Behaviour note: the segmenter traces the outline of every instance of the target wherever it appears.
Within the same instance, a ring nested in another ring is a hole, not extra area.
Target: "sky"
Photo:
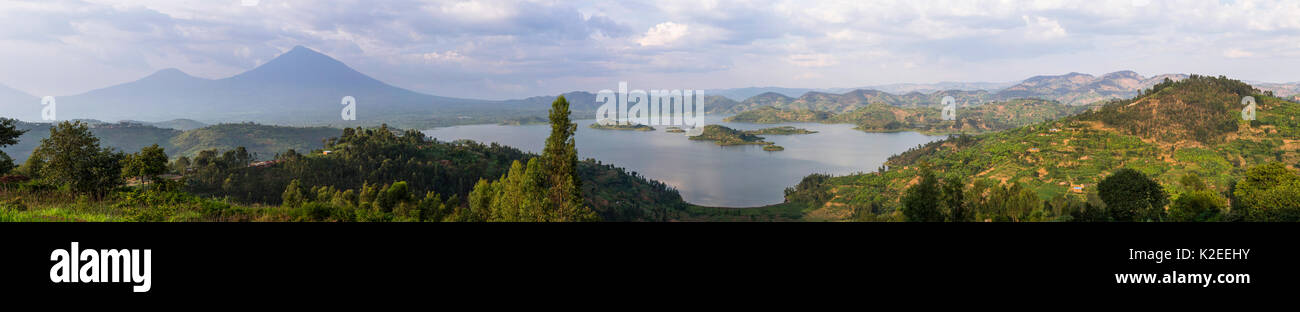
[[[26,1],[0,0],[0,83],[34,95],[71,95],[138,79],[161,69],[176,68],[198,77],[221,79],[249,70],[300,44],[339,59],[365,74],[397,86],[435,95],[485,99],[502,99],[617,88],[618,81],[627,81],[633,89],[708,89],[763,86],[814,88],[845,88],[896,83],[1020,81],[1031,76],[1079,72],[1097,75],[1129,69],[1148,76],[1169,73],[1225,75],[1247,81],[1300,82],[1300,1],[1155,0],[1021,1],[753,1],[667,0],[633,1],[198,0],[48,0]]]

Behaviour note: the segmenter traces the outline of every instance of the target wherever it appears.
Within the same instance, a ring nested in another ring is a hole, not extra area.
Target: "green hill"
[[[269,159],[275,155],[289,149],[306,152],[322,148],[324,140],[338,135],[339,129],[326,127],[290,127],[244,123],[240,124],[220,124],[183,132],[167,140],[171,148],[166,149],[170,157],[192,156],[202,151],[211,149],[226,150],[242,147],[256,155],[255,159]]]
[[[193,157],[203,150],[214,149],[227,150],[242,146],[256,154],[257,159],[269,159],[277,153],[290,149],[305,152],[321,148],[325,138],[337,136],[339,129],[324,127],[287,127],[247,123],[241,124],[221,124],[185,131],[131,122],[120,123],[95,123],[91,125],[91,132],[101,140],[101,145],[127,152],[135,152],[144,147],[156,144],[164,148],[172,159],[182,156]],[[17,128],[29,131],[20,137],[18,143],[3,149],[18,163],[22,163],[49,133],[50,124],[19,122]]]
[[[706,141],[712,141],[716,144],[721,146],[744,145],[769,145],[773,143],[764,141],[764,138],[749,132],[737,130],[727,127],[719,125],[706,125],[701,134],[697,136],[687,137],[691,140]]]
[[[1198,176],[1214,192],[1227,193],[1249,168],[1271,162],[1294,163],[1300,159],[1300,122],[1295,119],[1300,110],[1300,104],[1275,98],[1234,79],[1193,76],[1183,81],[1160,84],[1132,99],[1112,101],[1096,111],[993,133],[955,136],[918,147],[890,158],[885,168],[873,173],[809,180],[787,193],[787,200],[804,206],[810,220],[899,220],[899,194],[918,181],[919,168],[926,165],[941,176],[960,178],[978,196],[986,197],[1000,185],[1018,184],[1036,195],[1037,202],[1086,201],[1095,202],[1097,182],[1120,168],[1134,169],[1155,178],[1173,196],[1189,191],[1180,181],[1183,176]],[[1250,122],[1241,119],[1241,98],[1248,95],[1258,100],[1258,121]],[[1065,215],[1059,206],[1039,205],[1041,221]]]

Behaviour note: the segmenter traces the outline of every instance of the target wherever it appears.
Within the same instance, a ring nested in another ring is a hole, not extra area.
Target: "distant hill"
[[[181,131],[128,122],[120,123],[106,123],[95,121],[89,121],[91,133],[100,139],[100,145],[106,147],[112,147],[122,151],[137,152],[143,147],[158,144],[166,149],[169,155],[174,155],[174,150],[168,141],[173,137],[181,133]],[[19,142],[14,145],[5,147],[4,151],[20,164],[26,160],[40,143],[41,140],[49,137],[50,123],[19,122],[16,128],[28,131],[19,137]]]
[[[864,90],[860,89],[840,94],[817,92],[808,92],[797,98],[788,97],[782,94],[772,92],[761,94],[725,108],[709,108],[710,112],[726,114],[733,114],[765,107],[771,107],[783,109],[823,111],[833,113],[841,113],[850,111],[873,104],[881,104],[905,107],[913,107],[938,106],[944,96],[952,96],[962,105],[976,105],[994,101],[994,96],[986,91],[969,91],[951,90],[928,93],[913,92],[898,95],[876,90]]]
[[[901,94],[913,92],[930,93],[946,90],[971,91],[995,91],[1016,84],[1013,82],[941,82],[937,83],[900,83],[850,88],[794,88],[772,87],[755,87],[706,90],[706,95],[716,95],[728,98],[734,101],[741,101],[763,93],[776,93],[790,97],[799,97],[810,92],[833,93],[843,93],[859,89],[874,90],[897,94]]]
[[[341,130],[336,128],[322,127],[290,127],[246,123],[242,124],[220,124],[182,132],[168,140],[169,145],[173,147],[168,154],[174,157],[195,155],[202,151],[211,149],[228,150],[243,146],[261,160],[271,159],[275,155],[289,149],[293,149],[300,153],[308,153],[314,150],[323,148],[325,139],[338,136]]]
[[[1145,77],[1133,71],[1120,71],[1107,74],[1100,77],[1079,73],[1072,73],[1056,76],[1034,76],[1019,83],[996,92],[997,97],[1004,99],[1021,98],[1040,98],[1054,100],[1073,105],[1080,105],[1093,103],[1111,99],[1118,99],[1132,97],[1142,90],[1148,88],[1168,78],[1174,81],[1185,79],[1186,75],[1169,74],[1150,77]]]
[[[185,131],[204,127],[208,126],[207,124],[193,120],[189,119],[174,119],[166,121],[150,123],[151,125],[162,128],[167,128]]]
[[[951,96],[964,105],[975,105],[992,102],[1020,99],[1042,99],[1055,101],[1070,105],[1088,105],[1108,100],[1132,97],[1166,79],[1177,81],[1188,77],[1181,74],[1168,74],[1145,77],[1133,71],[1119,71],[1098,77],[1080,73],[1051,76],[1035,76],[1016,83],[968,83],[900,84],[852,89],[817,89],[761,88],[726,89],[745,92],[725,92],[725,96],[733,96],[751,91],[765,90],[724,108],[708,108],[711,113],[733,114],[766,106],[785,109],[806,109],[839,113],[846,112],[875,103],[906,107],[918,107],[937,106],[943,97]],[[1284,96],[1300,91],[1300,84],[1269,84],[1270,88],[1277,89]]]
[[[724,120],[731,122],[769,123],[798,122],[848,123],[857,125],[857,129],[870,132],[882,132],[913,131],[936,134],[957,133],[979,133],[997,131],[1072,115],[1085,111],[1089,107],[1065,105],[1054,101],[1034,99],[1019,99],[1008,101],[969,106],[958,109],[955,121],[942,120],[940,107],[902,107],[876,102],[839,114],[802,108],[776,108],[768,106],[740,113]]]
[[[338,136],[340,129],[321,127],[288,127],[247,123],[241,124],[221,124],[183,131],[138,123],[123,122],[121,123],[91,123],[91,132],[100,139],[100,146],[115,148],[127,152],[138,152],[141,148],[155,144],[164,148],[169,157],[193,156],[204,150],[211,149],[227,150],[242,146],[262,160],[269,159],[287,149],[294,149],[301,153],[305,153],[322,148],[324,139]],[[20,164],[27,159],[44,138],[49,136],[50,123],[37,123],[19,122],[18,129],[31,130],[21,136],[18,143],[3,149]]]

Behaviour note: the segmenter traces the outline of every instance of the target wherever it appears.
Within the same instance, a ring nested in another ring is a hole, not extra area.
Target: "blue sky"
[[[255,6],[244,6],[240,0],[75,0],[4,1],[0,10],[0,83],[37,95],[69,95],[134,80],[164,68],[176,68],[202,78],[224,78],[252,68],[299,44],[332,56],[371,76],[398,86],[437,95],[491,99],[515,98],[578,90],[593,91],[617,87],[617,81],[628,81],[633,88],[678,88],[701,89],[761,86],[832,88],[907,82],[974,81],[1016,81],[1033,75],[1078,72],[1098,74],[1131,69],[1148,76],[1165,73],[1199,73],[1270,82],[1300,81],[1293,69],[1300,68],[1300,1],[1140,0],[1094,1],[507,1],[260,0]]]

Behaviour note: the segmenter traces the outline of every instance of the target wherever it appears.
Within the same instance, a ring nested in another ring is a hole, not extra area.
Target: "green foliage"
[[[553,102],[550,117],[552,132],[546,141],[543,153],[540,157],[530,160],[526,168],[517,161],[513,162],[508,173],[495,182],[479,181],[470,195],[470,220],[475,221],[503,221],[507,222],[538,221],[566,222],[599,220],[598,215],[584,205],[579,177],[576,144],[573,137],[577,126],[569,120],[569,104],[562,95]]]
[[[829,122],[833,114],[829,112],[798,109],[782,109],[769,106],[763,106],[756,109],[745,111],[729,117],[724,118],[724,122],[759,123],[774,123],[797,122]]]
[[[1233,194],[1235,198],[1233,212],[1239,215],[1245,216],[1246,221],[1265,222],[1274,222],[1278,221],[1293,222],[1300,221],[1300,176],[1280,163],[1269,163],[1250,168],[1236,185]]]
[[[1141,172],[1126,168],[1118,171],[1100,182],[1098,186],[1099,195],[1106,204],[1113,221],[1163,221],[1165,213],[1164,207],[1168,202],[1168,197],[1160,184]]]
[[[703,129],[700,135],[689,137],[689,140],[708,141],[712,141],[721,146],[744,145],[768,145],[773,143],[765,141],[763,137],[757,136],[749,132],[737,130],[727,127],[719,125],[706,125]]]
[[[954,222],[968,222],[975,221],[975,214],[970,208],[965,198],[964,182],[959,177],[953,176],[945,179],[942,186],[942,202],[947,217],[947,221]]]
[[[193,156],[208,150],[231,150],[239,148],[245,148],[251,155],[265,157],[290,149],[308,151],[319,148],[324,140],[338,135],[340,129],[324,127],[290,127],[243,123],[239,124],[220,124],[183,132],[170,138],[167,143],[173,146],[177,156]]]
[[[797,128],[792,126],[781,126],[779,127],[772,127],[745,131],[745,133],[756,135],[784,135],[807,134],[813,134],[818,132],[801,128]]]
[[[1184,193],[1177,197],[1172,203],[1169,210],[1169,220],[1177,222],[1204,222],[1217,220],[1217,219],[1226,207],[1226,199],[1215,192],[1202,189]]]
[[[596,122],[597,123],[592,123],[589,127],[593,129],[610,130],[624,130],[647,131],[653,131],[656,129],[650,126],[638,124],[625,125],[616,123],[607,125]]]
[[[123,178],[136,177],[148,178],[151,181],[157,182],[159,175],[166,173],[168,158],[163,149],[156,144],[142,148],[140,152],[136,154],[126,154],[122,160],[122,174]]]
[[[298,207],[302,205],[305,200],[304,195],[299,180],[296,179],[291,181],[282,194],[282,205],[289,207]]]
[[[1084,116],[1085,120],[1099,120],[1128,134],[1169,142],[1191,140],[1207,144],[1221,143],[1229,132],[1237,132],[1240,121],[1241,99],[1245,96],[1256,95],[1260,92],[1244,82],[1221,77],[1193,76],[1177,82],[1162,83],[1142,96],[1129,100],[1111,101],[1102,108]]]
[[[922,169],[919,182],[907,189],[902,198],[902,211],[904,216],[907,221],[921,222],[939,222],[944,221],[944,217],[940,202],[942,196],[938,180],[934,173],[928,169]]]
[[[17,129],[15,119],[0,118],[0,148],[19,143],[18,142],[18,138],[28,131]],[[16,166],[12,158],[7,154],[0,150],[0,175],[7,173],[17,167]]]
[[[40,168],[40,177],[59,185],[64,185],[74,191],[102,195],[121,184],[121,160],[124,156],[119,152],[100,147],[98,138],[91,134],[86,124],[79,122],[62,122],[58,126],[50,128],[50,136],[42,141],[33,157],[39,157],[44,164]]]

